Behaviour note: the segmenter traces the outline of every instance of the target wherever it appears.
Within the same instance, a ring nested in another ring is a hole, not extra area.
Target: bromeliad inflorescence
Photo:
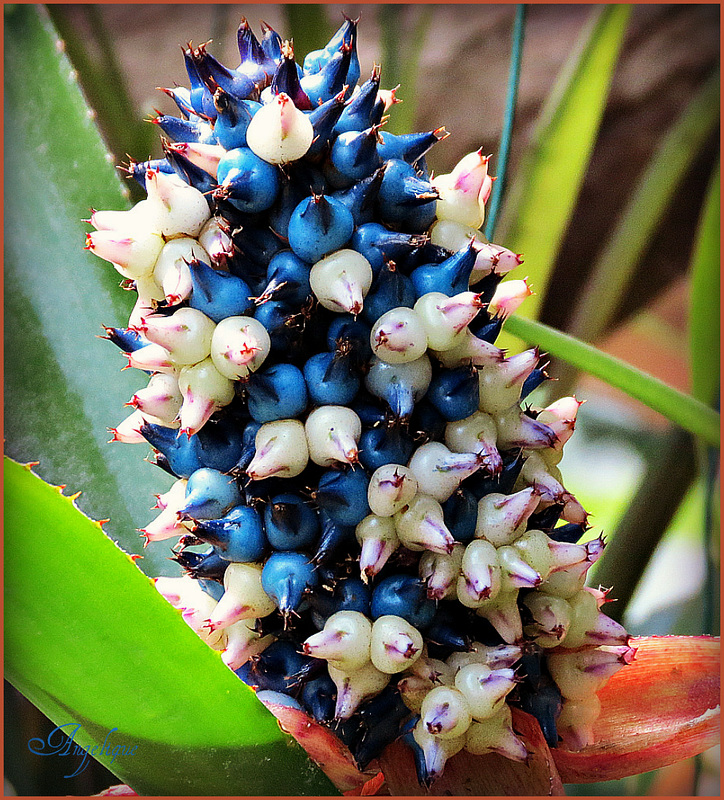
[[[602,537],[579,543],[588,528],[586,511],[564,486],[557,465],[575,425],[579,402],[567,397],[539,410],[520,404],[547,378],[543,356],[535,349],[508,357],[494,344],[506,317],[531,293],[525,280],[500,281],[522,258],[480,233],[493,180],[482,151],[467,154],[448,175],[430,176],[424,154],[448,135],[444,129],[396,136],[384,131],[396,94],[382,89],[379,67],[358,88],[357,23],[347,18],[326,46],[297,65],[291,45],[266,26],[260,43],[243,20],[238,33],[241,65],[227,70],[203,46],[184,49],[191,88],[167,89],[182,114],[154,118],[165,137],[163,159],[127,167],[149,196],[128,212],[94,211],[86,247],[115,266],[138,297],[127,327],[107,329],[107,335],[150,380],[129,400],[135,411],[112,432],[117,441],[151,443],[157,463],[177,480],[158,500],[159,515],[141,531],[147,543],[171,539],[185,577],[157,579],[156,586],[239,677],[268,698],[295,706],[336,732],[363,769],[399,737],[414,751],[420,782],[430,784],[456,752],[496,753],[524,762],[529,752],[511,725],[511,705],[536,716],[550,746],[577,749],[589,744],[599,707],[595,692],[634,655],[625,630],[601,612],[607,592],[585,587],[586,573],[603,551]]]

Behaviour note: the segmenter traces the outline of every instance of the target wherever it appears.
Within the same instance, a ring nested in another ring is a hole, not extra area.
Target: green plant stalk
[[[676,189],[703,145],[715,129],[718,119],[719,78],[717,74],[711,76],[701,90],[694,98],[661,143],[633,192],[612,235],[607,241],[575,310],[569,329],[572,335],[595,343],[609,328],[634,273],[661,220],[662,215],[673,198]],[[564,391],[569,389],[573,376],[566,374],[560,378],[565,384]]]
[[[499,223],[498,238],[513,250],[524,254],[528,276],[536,294],[528,298],[518,314],[535,319],[542,303],[561,243],[574,209],[586,173],[605,106],[611,80],[623,40],[631,10],[630,5],[614,4],[593,9],[591,21],[582,34],[577,47],[564,66],[540,116],[535,140],[523,158],[515,180],[511,185]]]
[[[503,124],[498,157],[497,179],[493,186],[492,193],[487,211],[487,220],[485,230],[485,236],[489,241],[493,241],[499,211],[505,194],[508,160],[515,118],[515,113],[520,76],[525,27],[526,9],[526,4],[517,4],[516,9],[512,37],[512,44],[510,70]]]
[[[692,378],[692,394],[704,403],[712,404],[718,395],[720,372],[720,214],[720,167],[718,163],[713,174],[702,214],[692,259],[689,317],[688,321]]]
[[[718,446],[720,439],[720,415],[696,399],[677,390],[658,379],[624,362],[601,351],[589,344],[541,323],[518,316],[513,316],[505,323],[508,332],[531,344],[537,345],[550,354],[561,358],[580,370],[590,374],[621,390],[662,414],[686,430],[700,437],[707,443]]]

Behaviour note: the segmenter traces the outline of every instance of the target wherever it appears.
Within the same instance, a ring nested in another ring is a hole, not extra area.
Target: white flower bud
[[[87,234],[85,249],[89,250],[99,257],[112,263],[118,272],[125,277],[134,280],[152,275],[155,264],[163,246],[164,241],[160,234],[153,231],[138,228],[128,232],[113,230],[101,230]]]
[[[378,468],[371,477],[368,487],[368,503],[373,514],[383,517],[390,517],[399,511],[413,499],[418,490],[417,481],[411,469],[403,465],[387,464]]]
[[[168,241],[161,251],[153,271],[153,276],[156,283],[162,287],[165,299],[169,305],[174,306],[184,300],[190,295],[192,288],[192,281],[188,263],[195,259],[208,263],[210,262],[209,255],[197,240],[187,237],[182,237]]]
[[[194,631],[212,647],[216,649],[223,643],[223,631],[210,631],[205,626],[205,621],[217,605],[217,601],[204,591],[195,579],[187,576],[177,578],[167,577],[161,577],[154,579],[154,585],[159,592],[173,607],[182,611],[182,618]]]
[[[415,360],[423,355],[427,349],[427,336],[425,328],[414,310],[402,307],[392,309],[381,316],[372,328],[370,339],[372,350],[379,358],[388,363],[403,363]]]
[[[290,97],[284,93],[280,93],[270,102],[257,111],[251,119],[246,134],[247,145],[258,157],[269,163],[276,164],[288,163],[304,156],[311,144],[314,136],[313,127],[307,116],[296,108]]]
[[[431,441],[417,448],[410,460],[409,467],[416,479],[421,493],[429,495],[442,503],[446,501],[454,492],[463,480],[478,470],[483,465],[483,459],[474,453],[452,453],[443,443]]]
[[[405,670],[421,656],[423,645],[422,634],[406,620],[401,617],[390,615],[384,615],[375,620],[372,629],[370,654],[372,662],[377,669],[388,674],[394,674]]]
[[[206,199],[202,193],[176,176],[158,171],[149,170],[146,174],[146,188],[157,227],[157,231],[167,239],[182,236],[196,237],[211,215]]]
[[[200,311],[183,306],[170,315],[154,315],[143,319],[137,329],[150,341],[164,347],[170,352],[172,361],[179,366],[187,366],[201,362],[210,355],[212,338],[216,325],[212,320]]]
[[[498,561],[496,549],[488,542],[480,540],[474,540],[465,547],[461,567],[461,573],[457,583],[457,598],[465,607],[476,608],[486,601],[495,598],[500,590],[500,567]]]
[[[400,542],[407,548],[414,551],[428,550],[441,553],[451,553],[456,542],[444,523],[444,517],[441,505],[432,497],[418,493],[409,504],[407,508],[402,509],[394,515],[394,522]]]
[[[493,475],[499,474],[502,469],[502,459],[497,448],[497,429],[494,418],[482,411],[478,411],[466,419],[448,423],[445,432],[445,443],[453,452],[462,453],[475,453],[483,456],[483,466]]]
[[[514,644],[521,641],[523,637],[522,623],[517,601],[519,590],[516,589],[510,592],[501,592],[493,599],[486,601],[476,609],[476,614],[488,620],[507,644]]]
[[[364,518],[356,527],[356,537],[361,546],[361,551],[359,559],[360,574],[363,581],[367,582],[379,572],[392,554],[399,547],[400,542],[393,519],[388,516],[380,516],[372,514]]]
[[[349,408],[336,405],[324,405],[312,411],[307,418],[304,427],[308,447],[309,457],[316,464],[326,467],[341,463],[355,465],[358,461],[358,443],[362,430],[361,422],[357,414]]]
[[[137,391],[128,403],[136,408],[145,415],[154,417],[160,420],[161,424],[168,425],[174,421],[180,410],[183,400],[178,384],[177,378],[174,374],[158,372],[152,375],[147,386]]]
[[[515,761],[526,762],[528,758],[528,753],[524,744],[515,734],[512,727],[512,714],[509,706],[503,705],[497,714],[483,721],[473,721],[465,736],[465,750],[474,755],[482,755],[493,752]]]
[[[450,554],[442,554],[429,551],[423,553],[420,559],[418,570],[420,577],[426,582],[428,598],[438,600],[456,595],[457,581],[461,571],[463,555],[466,546],[456,543]]]
[[[471,710],[467,699],[459,689],[448,686],[438,686],[429,692],[422,703],[420,716],[423,723],[431,735],[444,739],[454,738],[465,733],[472,722]]]
[[[428,347],[435,351],[446,351],[463,343],[467,335],[463,332],[478,313],[483,304],[480,299],[480,295],[473,292],[465,292],[449,297],[439,292],[429,292],[418,299],[414,308],[427,334]]]
[[[218,371],[230,380],[235,380],[247,377],[250,373],[258,370],[266,358],[271,348],[271,340],[265,327],[254,318],[245,316],[234,316],[223,319],[215,328],[211,344],[211,358]]]
[[[333,666],[346,672],[352,672],[368,664],[370,660],[370,647],[372,631],[372,622],[360,612],[345,610],[336,613],[328,618],[322,631],[307,638],[303,645],[304,653],[315,658],[325,659]]]
[[[540,496],[535,488],[531,487],[511,495],[506,495],[499,493],[490,493],[482,497],[478,504],[478,512],[475,535],[478,539],[482,537],[496,546],[510,544],[525,531],[518,529],[525,524],[529,517],[537,508]]]
[[[335,712],[335,719],[340,720],[349,719],[363,701],[380,693],[389,683],[390,675],[377,669],[373,663],[368,663],[356,671],[348,671],[339,669],[328,663],[328,671],[337,688],[337,696]]]
[[[369,261],[361,254],[349,249],[341,249],[327,256],[314,264],[310,271],[309,279],[312,291],[322,306],[332,311],[357,315],[362,311],[364,298],[369,291],[373,278],[373,274]]]
[[[477,720],[487,719],[497,713],[504,703],[506,697],[515,686],[515,678],[513,669],[499,669],[491,670],[488,666],[481,664],[469,664],[460,668],[455,677],[455,687],[462,693],[466,700],[472,716]]]
[[[210,630],[227,627],[235,622],[269,616],[276,608],[275,602],[263,591],[261,580],[262,565],[251,563],[230,563],[224,574],[224,593],[206,622]]]
[[[260,480],[273,476],[286,478],[295,477],[303,471],[309,461],[309,455],[304,426],[299,420],[289,419],[262,424],[255,437],[256,453],[245,471],[252,480]]]
[[[254,630],[257,620],[253,619],[244,619],[230,625],[222,630],[226,637],[226,647],[222,653],[222,661],[232,670],[238,669],[252,657],[261,653],[275,640],[275,636],[269,635],[262,637],[258,632]]]
[[[178,379],[179,389],[183,397],[183,402],[179,414],[182,432],[190,436],[199,431],[215,411],[231,403],[235,395],[233,382],[219,372],[209,357],[200,362],[181,369]]]

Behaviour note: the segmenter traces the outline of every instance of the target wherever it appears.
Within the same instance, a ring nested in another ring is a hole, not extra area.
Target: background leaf
[[[530,297],[518,313],[535,319],[543,299],[556,256],[573,211],[587,168],[605,105],[610,83],[630,14],[630,6],[619,4],[594,9],[590,26],[583,33],[579,47],[570,57],[541,114],[537,137],[526,156],[512,184],[498,229],[497,239],[513,250],[525,254],[525,269],[536,295]]]
[[[590,345],[569,335],[538,322],[517,316],[513,316],[506,321],[508,331],[527,342],[539,346],[548,353],[566,360],[578,369],[600,378],[659,412],[688,431],[702,437],[708,443],[716,445],[720,442],[720,417],[715,411],[694,398],[679,391],[657,379]]]
[[[5,189],[5,421],[6,453],[22,461],[39,461],[38,474],[57,485],[73,479],[74,487],[83,491],[79,506],[93,518],[111,518],[107,531],[133,553],[141,549],[136,529],[150,520],[151,493],[142,487],[153,477],[154,491],[164,491],[172,480],[140,458],[149,450],[143,445],[108,445],[107,427],[123,420],[123,405],[144,382],[142,374],[132,370],[119,372],[125,361],[114,345],[95,337],[103,333],[101,325],[125,325],[134,298],[117,288],[121,278],[110,264],[82,250],[87,228],[80,220],[89,213],[88,197],[100,208],[122,208],[127,206],[122,189],[60,43],[42,7],[16,4],[5,14]],[[151,572],[176,573],[163,554],[148,550],[143,565]]]
[[[582,294],[577,300],[573,316],[567,329],[572,335],[595,343],[607,332],[620,307],[642,257],[661,223],[664,214],[683,178],[715,129],[718,119],[719,75],[713,74],[669,130],[635,186],[617,224],[606,242]],[[565,394],[572,390],[575,374],[569,367],[558,374],[560,381],[558,390]],[[702,314],[710,313],[713,320],[718,315],[711,305],[718,295],[719,290],[701,309]]]
[[[695,250],[692,261],[692,275],[689,320],[692,378],[692,394],[704,403],[710,404],[714,402],[719,392],[720,364],[720,217],[720,169],[718,164],[713,176],[700,223]]]
[[[22,466],[5,459],[5,644],[6,676],[57,724],[81,723],[75,741],[85,748],[102,744],[108,734],[113,746],[137,747],[135,754],[113,760],[107,755],[94,755],[139,793],[155,795],[290,795],[335,793],[333,787],[289,736],[282,734],[275,719],[211,649],[182,621],[180,614],[166,602],[128,556],[103,535],[98,524],[80,514],[71,501]]]

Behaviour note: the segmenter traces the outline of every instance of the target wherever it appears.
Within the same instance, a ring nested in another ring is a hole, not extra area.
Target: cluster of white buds
[[[526,280],[502,280],[522,259],[517,253],[488,241],[481,230],[494,179],[482,150],[465,155],[449,174],[430,176],[424,154],[449,134],[443,129],[397,137],[382,130],[396,93],[381,89],[378,66],[360,87],[356,21],[346,19],[331,41],[297,67],[292,46],[267,27],[260,43],[244,19],[239,29],[240,68],[228,71],[202,47],[184,49],[192,89],[168,89],[184,118],[160,115],[154,120],[168,136],[162,159],[128,168],[149,196],[129,211],[93,211],[86,247],[111,263],[138,297],[126,328],[106,329],[131,366],[151,376],[127,403],[134,411],[112,431],[114,441],[151,444],[158,464],[177,480],[158,500],[159,515],[140,531],[146,543],[177,539],[173,556],[187,574],[155,581],[157,588],[240,678],[257,689],[282,692],[318,721],[334,728],[363,768],[400,736],[414,750],[420,781],[429,785],[458,751],[527,760],[526,743],[512,730],[511,705],[536,714],[552,746],[582,747],[590,742],[598,707],[595,694],[612,673],[633,658],[625,630],[601,612],[606,593],[585,587],[586,573],[603,551],[602,536],[580,543],[588,528],[588,513],[564,485],[558,466],[581,402],[568,397],[540,409],[520,405],[547,376],[537,348],[510,356],[494,344],[504,321],[532,292]],[[556,702],[538,703],[542,685]]]

